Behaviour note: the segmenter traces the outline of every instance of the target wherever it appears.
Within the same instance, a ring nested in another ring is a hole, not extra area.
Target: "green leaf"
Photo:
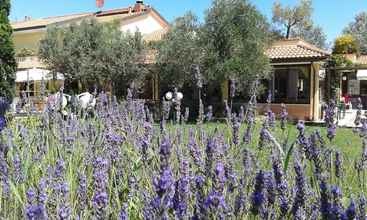
[[[287,152],[286,157],[284,161],[284,173],[286,174],[289,164],[292,154],[294,146],[295,146],[296,142],[294,142],[290,147]]]
[[[23,205],[24,205],[24,203],[20,194],[20,193],[17,188],[13,183],[14,182],[10,181],[10,186],[12,194],[16,196],[15,197],[20,204]]]

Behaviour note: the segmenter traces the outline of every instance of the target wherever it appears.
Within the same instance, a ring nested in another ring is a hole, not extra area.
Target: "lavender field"
[[[366,121],[362,120],[363,127],[357,130],[345,129],[336,129],[332,118],[327,119],[327,128],[308,127],[301,121],[296,125],[287,122],[286,105],[279,117],[281,121],[275,121],[275,115],[270,111],[263,117],[255,117],[255,104],[250,102],[248,110],[237,114],[227,109],[227,123],[210,122],[212,116],[210,111],[204,114],[203,107],[197,124],[187,124],[183,115],[181,125],[163,117],[160,124],[154,123],[152,115],[142,102],[132,100],[119,104],[115,101],[101,99],[92,115],[82,114],[64,117],[56,111],[48,110],[39,117],[32,116],[10,120],[1,132],[0,153],[0,219],[7,219],[360,219],[366,219],[366,178],[367,158]]]

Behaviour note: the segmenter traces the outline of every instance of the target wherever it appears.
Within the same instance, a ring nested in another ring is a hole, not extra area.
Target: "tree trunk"
[[[290,34],[291,26],[287,26],[286,39],[289,39],[290,38]]]

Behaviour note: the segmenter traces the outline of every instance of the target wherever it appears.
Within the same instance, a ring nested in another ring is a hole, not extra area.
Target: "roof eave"
[[[41,30],[46,28],[46,25],[36,25],[38,26],[33,26],[29,27],[19,28],[13,29],[13,32],[16,33],[24,32],[29,31],[37,30]]]
[[[296,57],[279,58],[270,58],[270,63],[287,63],[304,62],[314,62],[323,61],[330,57],[328,56],[323,56],[321,57],[300,57],[294,58]]]

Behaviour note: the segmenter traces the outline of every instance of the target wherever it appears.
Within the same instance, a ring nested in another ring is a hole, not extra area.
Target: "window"
[[[21,93],[24,91],[25,92],[27,96],[32,97],[35,95],[35,90],[34,81],[29,81],[28,83],[26,82],[19,83],[19,92],[18,90],[19,94],[17,95],[21,96]]]
[[[367,80],[360,80],[360,95],[367,95]]]
[[[272,86],[273,102],[276,103],[302,104],[306,104],[310,103],[310,66],[296,66],[294,67],[276,67],[274,71],[272,82],[269,86]]]

